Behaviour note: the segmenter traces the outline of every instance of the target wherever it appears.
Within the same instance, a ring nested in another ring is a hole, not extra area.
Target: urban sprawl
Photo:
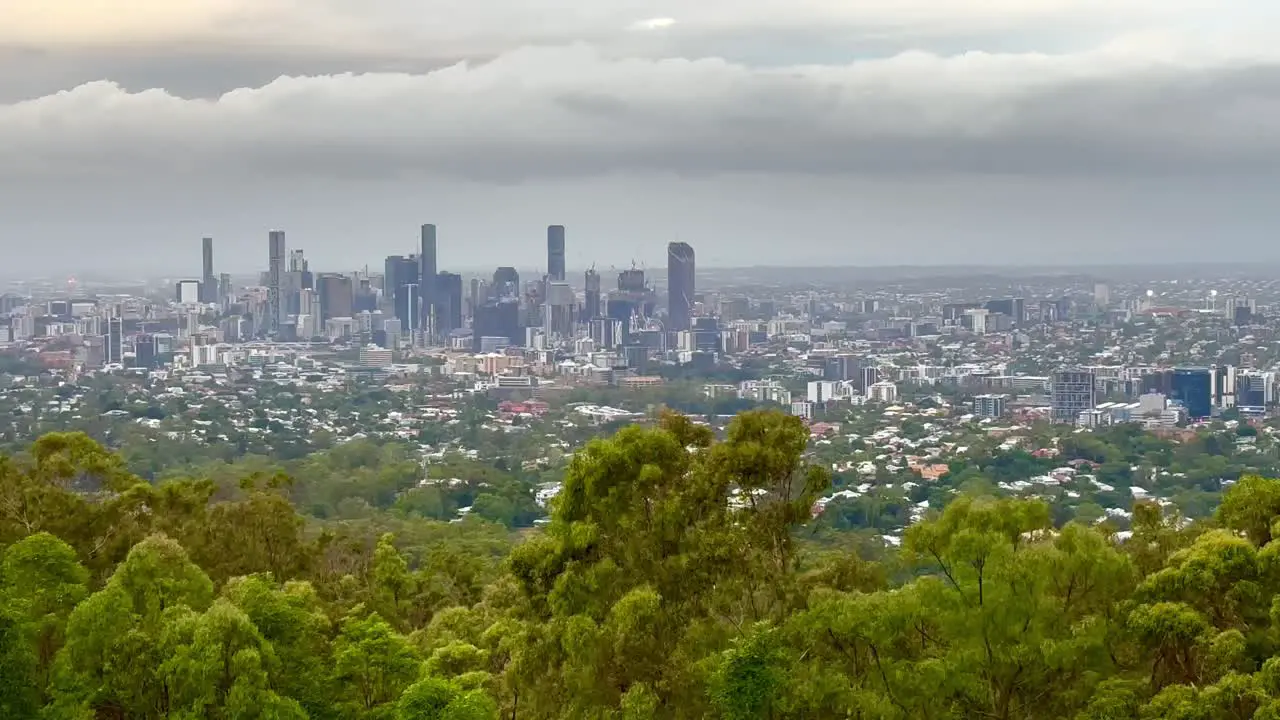
[[[515,527],[540,523],[564,465],[589,440],[672,408],[720,431],[737,411],[773,406],[803,419],[810,429],[809,456],[832,469],[835,488],[814,505],[814,514],[837,527],[868,529],[888,544],[900,543],[903,529],[976,481],[997,493],[1045,498],[1059,518],[1112,523],[1124,533],[1134,500],[1149,499],[1192,518],[1210,514],[1222,490],[1245,474],[1277,474],[1280,449],[1273,441],[1280,344],[1280,283],[1233,274],[1113,270],[1107,272],[928,271],[843,276],[839,270],[698,269],[691,244],[669,243],[665,270],[566,271],[566,228],[547,228],[545,270],[533,273],[505,265],[482,275],[442,271],[437,265],[437,228],[424,224],[416,253],[386,257],[380,271],[313,272],[303,249],[289,249],[282,231],[267,234],[266,270],[254,279],[215,273],[213,238],[205,238],[199,278],[122,282],[26,280],[8,283],[0,301],[0,441],[13,449],[50,430],[83,430],[114,448],[132,449],[132,470],[154,478],[185,462],[239,462],[249,454],[288,462],[358,444],[396,443],[421,471],[389,501],[403,502],[407,492],[436,487],[446,500],[422,512],[448,520],[483,512]],[[494,467],[515,487],[505,505],[475,501]],[[326,513],[360,513],[338,503]]]

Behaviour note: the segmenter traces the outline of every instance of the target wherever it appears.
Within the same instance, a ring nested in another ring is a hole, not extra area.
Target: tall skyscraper
[[[480,305],[482,297],[482,281],[478,278],[471,278],[469,285],[468,315],[473,318],[477,309]]]
[[[436,228],[435,224],[424,224],[421,228],[421,244],[419,256],[419,280],[422,309],[419,325],[422,330],[431,331],[436,301],[436,290],[435,285],[438,273]]]
[[[573,331],[573,309],[576,299],[570,285],[565,282],[552,281],[547,283],[547,293],[544,311],[544,331],[548,337],[558,336],[564,338],[571,336]]]
[[[412,333],[419,325],[418,316],[421,306],[421,302],[419,294],[419,286],[416,282],[398,286],[396,290],[395,299],[394,313],[402,332]]]
[[[217,303],[219,299],[219,284],[214,272],[213,249],[213,239],[205,236],[202,240],[202,265],[203,269],[200,287],[200,301],[204,303]]]
[[[107,322],[107,331],[103,337],[103,356],[105,364],[119,364],[123,362],[123,320],[119,317],[110,317]]]
[[[400,320],[402,329],[412,331],[420,328],[422,307],[421,288],[419,281],[419,263],[416,257],[390,256],[386,258],[384,272],[384,297],[394,308],[395,317]]]
[[[334,318],[349,318],[354,316],[354,290],[351,278],[340,274],[322,274],[317,279],[317,292],[319,296],[321,321],[327,321]]]
[[[284,231],[272,230],[269,234],[269,255],[267,292],[267,317],[262,325],[268,334],[279,332],[286,321],[285,315],[287,308],[282,299],[282,287],[285,281],[286,243]]]
[[[463,286],[461,275],[448,272],[441,272],[437,274],[436,287],[437,296],[436,303],[436,334],[442,338],[454,331],[462,328]]]
[[[588,322],[600,316],[602,311],[601,302],[601,295],[600,276],[593,268],[585,273],[585,280],[584,319]]]
[[[565,227],[561,225],[550,225],[547,230],[547,274],[549,282],[564,282],[566,278],[566,264],[565,255],[566,251],[565,238]]]
[[[673,242],[668,245],[667,281],[668,289],[668,331],[685,331],[690,329],[694,303],[695,285],[695,251],[689,244],[682,242]]]

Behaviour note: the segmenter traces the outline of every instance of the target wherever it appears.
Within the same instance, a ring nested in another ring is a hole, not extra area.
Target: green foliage
[[[408,461],[393,446],[347,444],[324,460],[303,458],[336,482],[337,468],[356,477],[364,512],[348,519],[321,519],[297,512],[343,495],[264,465],[240,476],[142,482],[115,456],[81,435],[49,435],[20,455],[0,459],[0,717],[62,719],[571,720],[785,720],[802,718],[1100,720],[1280,718],[1280,482],[1247,475],[1226,493],[1216,515],[1193,525],[1153,504],[1136,504],[1127,534],[1117,534],[1084,502],[1068,523],[1043,502],[963,493],[907,529],[900,550],[886,551],[878,536],[811,521],[811,507],[831,484],[826,471],[809,463],[808,431],[795,417],[752,411],[736,418],[721,438],[680,415],[665,415],[651,427],[628,426],[574,454],[545,528],[526,531],[515,546],[505,528],[483,518],[519,525],[522,501],[505,489],[512,472],[462,461],[384,476],[359,469]],[[1099,475],[1120,481],[1134,470],[1114,451],[1181,452],[1120,431],[1103,446],[1082,438],[1068,451],[1097,458]],[[471,504],[471,517],[454,523],[431,520],[420,509],[427,502]],[[1029,472],[1039,460],[1028,454],[989,463],[996,475]],[[886,514],[865,502],[856,513]],[[977,488],[980,473],[958,472]]]

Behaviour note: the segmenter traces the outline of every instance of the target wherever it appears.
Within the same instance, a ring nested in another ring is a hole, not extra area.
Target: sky
[[[268,229],[279,229],[322,271],[381,266],[385,255],[412,252],[421,223],[437,223],[441,269],[545,265],[545,227],[564,223],[571,268],[662,265],[667,241],[692,243],[701,266],[1075,263],[1280,259],[1275,188],[1280,177],[1280,3],[1264,0],[596,0],[0,0],[0,273],[199,272],[201,236],[215,237],[218,271],[265,269]]]

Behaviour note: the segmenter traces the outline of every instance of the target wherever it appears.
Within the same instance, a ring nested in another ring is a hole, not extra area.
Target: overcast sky
[[[102,270],[198,273],[201,235],[214,236],[220,272],[265,268],[268,229],[282,228],[320,270],[380,267],[384,255],[412,251],[420,223],[438,224],[441,268],[545,265],[545,226],[565,223],[570,266],[663,263],[668,240],[694,244],[701,265],[915,264],[1280,259],[1280,2],[1259,0],[440,0],[0,0],[0,273]]]

